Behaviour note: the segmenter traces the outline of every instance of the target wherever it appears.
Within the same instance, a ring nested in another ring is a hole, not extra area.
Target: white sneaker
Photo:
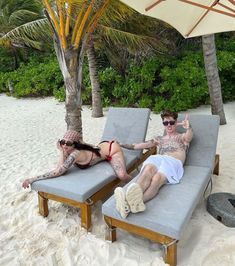
[[[126,200],[129,205],[130,209],[130,210],[132,213],[136,213],[144,211],[146,208],[146,207],[143,201],[143,192],[139,184],[137,183],[133,183],[127,188],[126,195]]]
[[[125,219],[130,212],[130,208],[127,202],[125,197],[125,193],[123,189],[124,188],[118,187],[114,190],[114,195],[116,202],[116,208],[117,210],[120,214],[123,219]]]

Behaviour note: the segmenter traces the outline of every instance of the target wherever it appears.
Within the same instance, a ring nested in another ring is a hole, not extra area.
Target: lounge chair
[[[48,199],[57,201],[80,208],[81,214],[81,226],[90,231],[91,227],[91,206],[99,200],[110,195],[114,187],[118,185],[120,181],[115,175],[115,174],[109,162],[102,162],[92,167],[85,170],[83,170],[74,167],[68,171],[65,175],[55,178],[37,181],[32,184],[32,189],[38,191],[39,211],[44,217],[48,216]],[[109,111],[103,135],[101,140],[110,140],[114,139],[123,143],[132,142],[144,141],[146,134],[150,114],[150,110],[146,108],[110,108]],[[125,150],[124,154],[125,156],[128,173],[130,173],[150,155],[156,151],[152,150],[144,153],[141,151],[129,151]]]
[[[218,174],[219,168],[219,157],[216,153],[216,148],[219,124],[219,117],[214,115],[196,115],[190,115],[190,121],[194,131],[194,137],[191,143],[185,164],[185,173],[180,183],[176,185],[166,185],[162,187],[156,197],[146,203],[146,209],[143,213],[129,214],[126,219],[122,219],[115,207],[115,200],[113,196],[104,203],[102,207],[104,218],[108,226],[107,240],[116,241],[116,228],[120,228],[127,231],[147,238],[153,241],[161,243],[165,248],[165,261],[169,264],[173,266],[177,265],[177,242],[181,237],[183,230],[187,224],[199,200],[206,188],[211,178],[211,173]],[[132,182],[138,178],[138,176],[131,181]],[[182,128],[178,130],[183,133]],[[182,115],[179,119],[181,121]]]

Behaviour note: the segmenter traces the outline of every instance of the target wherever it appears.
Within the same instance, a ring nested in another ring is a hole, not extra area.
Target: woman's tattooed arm
[[[30,184],[36,181],[41,180],[47,179],[50,178],[54,178],[60,176],[66,172],[74,163],[76,159],[76,158],[75,154],[70,154],[72,155],[69,155],[62,165],[58,166],[55,170],[50,171],[42,175],[41,175],[31,178],[25,180],[22,185],[25,188],[29,186],[29,184]]]

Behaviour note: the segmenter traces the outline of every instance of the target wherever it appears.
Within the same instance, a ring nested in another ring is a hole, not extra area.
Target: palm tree
[[[25,23],[40,19],[42,16],[42,7],[37,1],[33,0],[14,0],[10,1],[4,0],[0,0],[0,38],[12,30],[25,24]],[[15,39],[9,40],[11,39],[5,40],[4,44],[10,51],[14,58],[15,64],[15,68],[19,67],[18,66],[18,58],[19,48],[25,45],[23,41],[22,43],[18,37],[17,42]]]
[[[90,41],[93,34],[98,30],[105,33],[107,39],[114,35],[114,30],[107,26],[112,21],[123,21],[132,15],[134,11],[128,8],[120,2],[115,0],[76,0],[53,0],[55,1],[42,0],[45,8],[45,13],[54,36],[54,46],[61,71],[63,75],[66,93],[66,122],[68,128],[76,130],[82,134],[81,107],[82,70],[84,57],[87,45]],[[36,40],[41,36],[45,36],[44,32],[48,30],[48,24],[44,19],[28,23],[14,31],[9,32],[2,37],[0,41],[15,39],[23,39],[21,36],[25,37],[27,46],[31,43],[35,48]],[[128,37],[132,46],[136,45],[143,46],[146,37],[136,39],[134,34],[121,34],[121,31],[115,30],[116,41],[128,43]],[[31,34],[34,38],[29,38],[31,28]],[[35,38],[35,30],[37,26],[37,33]],[[152,38],[152,44],[157,39]]]
[[[131,15],[126,18],[125,21],[112,22],[99,24],[96,31],[93,35],[90,43],[87,48],[87,54],[89,66],[92,89],[92,117],[98,117],[103,116],[101,97],[101,90],[98,77],[95,48],[105,54],[112,65],[116,67],[121,74],[125,76],[126,67],[131,57],[138,57],[152,53],[164,53],[169,50],[169,48],[173,43],[168,42],[166,36],[166,28],[164,24],[152,18],[144,16],[138,13],[132,11]],[[102,49],[98,48],[102,47]]]
[[[215,42],[214,38],[214,34],[212,34],[208,35],[202,36],[202,42],[204,57],[205,67],[208,85],[211,104],[211,110],[212,114],[216,114],[219,115],[220,119],[220,124],[222,125],[226,124],[226,120],[224,111],[223,104],[221,89],[221,85],[218,70],[216,52]]]
[[[90,42],[87,46],[87,56],[88,60],[90,77],[92,89],[92,117],[102,117],[103,115],[102,105],[100,89],[100,85],[98,75],[96,59],[94,44],[92,38],[91,38]]]

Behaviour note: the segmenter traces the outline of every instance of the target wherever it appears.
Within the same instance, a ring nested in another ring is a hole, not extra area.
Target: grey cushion
[[[144,212],[135,214],[129,214],[126,220],[129,223],[152,230],[161,234],[166,235],[175,239],[179,239],[181,235],[182,230],[189,220],[194,209],[199,200],[210,177],[211,172],[209,168],[194,166],[185,166],[185,173],[180,184],[174,185],[166,185],[161,188],[158,195],[150,201],[146,203],[146,209]],[[120,220],[123,220],[115,208],[115,200],[113,196],[103,204],[102,209],[103,214]]]
[[[129,214],[125,220],[127,223],[137,225],[152,230],[161,234],[166,235],[175,239],[180,239],[181,234],[202,194],[210,178],[214,163],[219,125],[219,117],[210,115],[190,115],[190,119],[194,132],[194,138],[190,146],[188,156],[185,165],[185,173],[180,183],[176,185],[166,185],[160,189],[158,195],[150,201],[146,203],[147,208],[145,212],[134,214]],[[104,215],[117,219],[122,220],[119,214],[115,209],[115,201],[113,196],[105,202],[102,207],[102,211]],[[179,120],[182,120],[183,116],[179,116]],[[179,131],[184,132],[183,127]]]
[[[107,184],[116,178],[115,174],[111,166],[108,162],[102,162],[92,167],[85,170],[83,170],[74,167],[67,172],[64,176],[50,179],[37,181],[31,184],[33,190],[45,192],[77,201],[83,202]],[[115,139],[121,142],[125,142],[126,138],[129,141],[125,143],[142,142],[145,140],[146,132],[150,114],[150,110],[146,108],[110,108],[109,110],[102,140],[108,140]],[[136,151],[124,150],[127,167],[136,161],[140,156],[140,151]]]
[[[37,181],[32,184],[32,189],[38,191],[46,192],[55,195],[81,202],[85,201],[91,196],[99,190],[105,185],[114,180],[116,177],[112,167],[109,162],[102,162],[92,167],[84,170],[74,167],[68,171],[65,175],[55,178],[44,180]],[[125,153],[126,163],[127,161],[127,166],[134,162],[137,158],[135,154]]]
[[[150,113],[150,109],[144,108],[115,108],[111,107],[109,110],[107,120],[101,140],[108,140],[113,139],[117,140],[121,143],[129,144],[132,143],[138,143],[144,141],[146,135],[148,124]],[[140,157],[142,150],[130,151]]]
[[[190,144],[190,152],[188,153],[185,165],[203,166],[208,167],[212,170],[214,163],[218,133],[219,120],[219,116],[213,115],[200,115],[194,114],[189,117],[191,125],[192,125],[194,133],[194,137]],[[185,116],[180,115],[178,120],[182,120]],[[183,129],[178,129],[181,130]]]

